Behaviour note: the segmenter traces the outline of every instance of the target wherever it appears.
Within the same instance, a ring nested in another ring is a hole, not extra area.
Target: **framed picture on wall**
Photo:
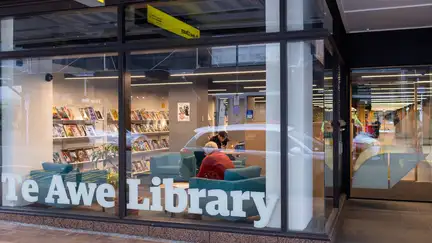
[[[190,120],[190,103],[183,102],[179,102],[178,104],[177,102],[177,111],[178,121],[181,122],[189,122]]]

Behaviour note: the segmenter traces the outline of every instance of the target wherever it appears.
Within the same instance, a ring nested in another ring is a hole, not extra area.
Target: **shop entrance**
[[[352,118],[351,129],[352,137],[351,172],[351,197],[356,198],[379,199],[414,201],[432,201],[432,177],[432,139],[431,114],[432,108],[431,95],[432,85],[430,67],[407,67],[372,69],[358,69],[352,71]]]

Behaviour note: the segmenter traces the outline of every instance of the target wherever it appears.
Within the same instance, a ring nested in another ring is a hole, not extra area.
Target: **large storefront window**
[[[278,141],[280,137],[279,76],[278,70],[268,70],[271,65],[279,65],[279,44],[261,44],[259,45],[172,50],[159,53],[132,53],[129,64],[132,79],[131,90],[131,141],[132,151],[131,160],[127,161],[130,172],[130,178],[137,179],[139,199],[148,198],[152,201],[150,210],[127,215],[133,219],[187,221],[200,224],[207,223],[240,227],[280,227],[280,223],[271,226],[269,222],[280,219],[280,211],[275,210],[280,199],[280,190],[273,190],[280,187],[280,146]],[[152,186],[161,188],[161,196],[152,192]],[[238,63],[230,61],[238,59]]]
[[[31,58],[2,61],[1,74],[2,81],[1,90],[1,163],[3,188],[2,205],[22,209],[28,208],[76,214],[90,214],[115,215],[114,208],[108,205],[115,205],[117,184],[115,180],[118,168],[118,132],[110,130],[110,119],[117,116],[118,103],[117,76],[115,71],[117,64],[117,58],[115,54],[56,57],[48,58]],[[96,195],[108,194],[105,199]]]

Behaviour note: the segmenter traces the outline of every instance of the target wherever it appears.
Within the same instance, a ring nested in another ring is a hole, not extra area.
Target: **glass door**
[[[354,70],[352,74],[353,87],[352,104],[353,129],[352,180],[352,197],[416,201],[432,201],[432,171],[430,154],[431,150],[431,128],[430,124],[431,98],[431,84],[430,67],[402,67],[398,68]]]

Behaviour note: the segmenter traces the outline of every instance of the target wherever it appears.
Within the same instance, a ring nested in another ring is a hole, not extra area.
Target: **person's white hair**
[[[216,150],[218,150],[218,146],[215,142],[211,141],[209,142],[208,142],[204,145],[203,149],[206,154],[209,154]]]

